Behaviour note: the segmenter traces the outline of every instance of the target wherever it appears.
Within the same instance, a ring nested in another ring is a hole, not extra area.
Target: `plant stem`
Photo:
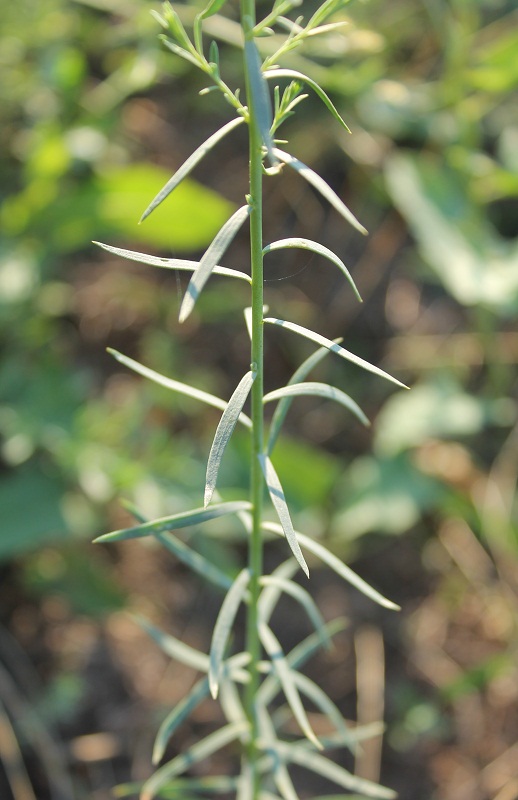
[[[245,59],[245,69],[247,96],[249,111],[249,191],[252,208],[250,218],[250,239],[252,290],[252,331],[251,354],[252,368],[257,374],[252,387],[252,420],[251,477],[251,501],[253,505],[253,524],[249,543],[250,595],[247,620],[247,649],[251,656],[250,669],[250,682],[246,685],[245,708],[250,724],[250,743],[248,749],[248,758],[253,784],[252,800],[257,800],[260,788],[257,764],[259,753],[257,748],[258,728],[255,700],[259,685],[258,663],[261,657],[261,645],[258,632],[258,604],[263,563],[263,549],[261,523],[264,492],[264,481],[258,456],[264,452],[263,415],[263,265],[262,242],[262,143],[256,116],[248,72]],[[255,0],[241,0],[241,19],[245,37],[251,38],[255,23]]]

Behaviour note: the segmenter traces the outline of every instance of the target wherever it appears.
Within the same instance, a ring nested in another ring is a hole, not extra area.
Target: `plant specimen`
[[[177,557],[226,591],[213,633],[209,656],[143,622],[150,635],[172,656],[203,674],[188,696],[171,711],[158,732],[153,757],[155,765],[162,760],[169,738],[192,710],[209,695],[220,699],[225,725],[158,769],[142,788],[140,798],[196,796],[196,792],[233,793],[241,800],[295,800],[298,796],[289,771],[294,763],[325,777],[341,788],[366,797],[393,798],[393,791],[357,777],[321,752],[328,748],[354,748],[363,732],[348,730],[336,706],[317,684],[298,670],[319,647],[326,646],[342,622],[325,624],[307,589],[292,579],[299,568],[309,577],[304,551],[318,558],[356,588],[387,608],[397,608],[318,542],[294,529],[285,495],[271,458],[290,403],[299,395],[312,395],[336,401],[366,424],[366,417],[353,399],[333,386],[305,379],[320,360],[330,352],[396,384],[403,384],[335,342],[292,321],[266,316],[263,301],[263,259],[271,251],[298,247],[318,253],[339,268],[359,298],[354,280],[340,257],[321,244],[304,238],[285,238],[265,245],[263,238],[263,181],[292,168],[362,234],[366,231],[327,183],[292,154],[281,149],[276,131],[305,97],[304,86],[315,91],[338,124],[347,127],[324,90],[310,78],[296,70],[278,67],[283,55],[301,46],[308,38],[333,31],[340,23],[329,21],[345,0],[325,0],[307,21],[286,17],[299,4],[294,0],[277,0],[268,14],[258,22],[254,0],[242,0],[240,10],[246,101],[223,80],[217,44],[213,41],[206,51],[204,23],[222,10],[226,0],[213,0],[195,16],[191,39],[175,9],[167,2],[157,19],[164,29],[163,44],[174,54],[190,62],[205,74],[211,85],[201,93],[219,91],[233,111],[232,119],[200,145],[160,191],[143,215],[144,220],[219,141],[239,126],[247,126],[249,143],[249,182],[244,203],[224,224],[199,262],[160,258],[102,244],[106,250],[138,262],[192,272],[180,309],[179,322],[186,321],[212,273],[251,284],[251,306],[244,312],[251,342],[250,366],[228,402],[158,373],[113,350],[119,362],[150,380],[223,410],[208,458],[203,507],[147,522],[132,508],[136,526],[99,537],[104,542],[152,536]],[[172,533],[223,515],[237,515],[248,538],[248,564],[233,579]],[[296,371],[286,386],[264,394],[264,334],[274,336],[281,327],[313,342],[318,348]],[[250,497],[225,502],[216,491],[219,467],[236,424],[250,429]],[[295,599],[315,625],[315,633],[286,655],[269,623],[274,609],[284,593]],[[185,778],[191,765],[233,742],[242,760],[239,775],[208,778]],[[248,222],[250,229],[250,274],[219,266],[236,233]],[[288,558],[270,574],[263,574],[264,534],[285,537]],[[336,732],[320,740],[312,729],[302,698],[306,698],[326,716]],[[231,652],[231,636],[237,612],[243,604],[246,609],[246,642],[242,652]],[[283,733],[288,709],[304,736],[295,738]],[[260,55],[263,38],[277,44],[265,59]],[[277,403],[267,430],[264,406]],[[288,706],[275,709],[274,702],[281,693]],[[279,521],[271,522],[267,497]],[[251,396],[250,417],[242,410]],[[274,31],[287,31],[283,38]]]

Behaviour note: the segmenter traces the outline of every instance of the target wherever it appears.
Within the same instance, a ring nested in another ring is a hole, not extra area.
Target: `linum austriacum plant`
[[[350,396],[328,384],[304,380],[329,351],[402,387],[398,381],[331,340],[296,323],[263,315],[263,261],[265,254],[285,248],[303,248],[324,257],[341,270],[360,300],[354,281],[341,258],[323,245],[303,238],[289,238],[263,244],[262,205],[263,181],[287,167],[294,170],[362,234],[367,232],[325,181],[293,155],[279,148],[277,130],[306,96],[302,91],[305,86],[316,93],[339,125],[347,127],[323,89],[303,73],[278,66],[283,55],[302,45],[307,38],[332,32],[343,23],[328,21],[348,0],[325,0],[307,21],[287,17],[301,0],[276,0],[270,13],[257,22],[255,0],[240,0],[246,104],[221,78],[217,43],[211,41],[206,59],[203,22],[221,11],[226,0],[213,0],[194,18],[192,40],[170,4],[154,15],[166,32],[162,37],[165,47],[201,70],[211,83],[201,94],[218,90],[234,112],[232,119],[200,145],[157,195],[143,215],[143,220],[165,199],[220,140],[239,126],[247,126],[249,141],[249,184],[245,202],[222,227],[199,262],[166,259],[101,244],[108,251],[133,261],[192,273],[180,310],[179,322],[185,322],[212,273],[251,284],[251,307],[244,312],[251,343],[251,365],[228,402],[158,373],[117,352],[111,351],[121,364],[163,386],[222,410],[208,459],[203,507],[149,522],[127,503],[138,525],[99,537],[98,541],[114,541],[151,536],[184,563],[226,592],[214,629],[209,656],[140,620],[141,624],[169,655],[203,674],[186,697],[169,714],[158,731],[152,758],[156,766],[163,759],[169,739],[191,712],[210,695],[219,699],[226,724],[159,768],[140,789],[140,799],[229,795],[245,800],[296,800],[299,796],[290,776],[290,765],[299,765],[357,796],[386,799],[396,796],[392,790],[358,777],[322,754],[324,750],[353,749],[374,731],[347,727],[337,707],[318,685],[299,670],[319,647],[328,647],[332,636],[344,626],[340,620],[325,624],[308,590],[292,579],[299,567],[310,577],[303,550],[315,557],[374,601],[389,609],[399,608],[377,592],[320,543],[294,529],[283,489],[270,458],[292,399],[301,395],[312,395],[342,404],[364,424],[369,424],[360,408]],[[224,515],[237,515],[248,538],[248,565],[233,579],[171,532],[199,524]],[[264,395],[263,335],[276,327],[286,329],[319,346],[296,371],[286,386]],[[238,422],[251,431],[250,498],[224,502],[216,492],[218,472],[224,451]],[[316,629],[286,656],[269,623],[274,609],[284,593],[298,602]],[[241,756],[239,776],[185,777],[191,766],[230,744]],[[218,265],[233,239],[248,220],[250,228],[251,275]],[[284,537],[292,554],[269,575],[263,574],[263,547],[272,534]],[[246,609],[245,650],[231,654],[230,641],[236,615],[242,603]],[[302,697],[327,717],[332,733],[318,739],[312,729]],[[262,59],[260,38],[279,41],[279,30],[286,34],[275,52]],[[293,717],[302,735],[295,739],[282,730]],[[266,432],[264,405],[273,402],[277,404]],[[279,522],[268,521],[267,495]],[[271,708],[278,695],[283,695],[287,705]],[[251,394],[251,417],[242,411]],[[273,83],[273,105],[268,87]]]

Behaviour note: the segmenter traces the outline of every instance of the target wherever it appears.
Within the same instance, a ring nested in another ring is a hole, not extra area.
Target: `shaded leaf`
[[[319,175],[298,159],[287,153],[275,147],[274,152],[277,157],[300,174],[309,183],[334,207],[336,211],[356,229],[364,235],[368,233],[365,228],[356,218],[334,191]]]
[[[267,456],[263,455],[258,456],[272,502],[278,515],[286,538],[294,556],[308,578],[309,576],[309,571],[306,563],[301,551],[294,531],[285,496],[279,479],[271,461]]]
[[[208,458],[204,498],[204,506],[207,507],[211,500],[216,486],[218,473],[223,455],[243,408],[245,402],[249,394],[257,373],[249,371],[241,380],[231,397],[225,409],[217,428]]]
[[[186,544],[170,533],[159,533],[155,537],[161,544],[187,566],[212,583],[224,589],[228,589],[232,584],[232,579],[224,572],[202,555],[186,545]]]
[[[231,501],[214,505],[209,508],[199,508],[162,518],[133,527],[116,531],[98,537],[93,541],[100,542],[117,541],[142,537],[150,535],[155,535],[168,530],[174,530],[203,523],[212,519],[228,514],[250,509],[252,505],[246,501]]]
[[[107,348],[107,352],[114,356],[120,363],[137,373],[168,389],[204,402],[208,405],[219,409],[225,411],[227,405],[226,401],[213,395],[185,384],[166,377],[111,348]],[[239,417],[239,421],[250,429],[252,425],[251,419],[241,412]]]
[[[288,238],[276,241],[264,247],[263,252],[265,254],[276,250],[288,248],[297,248],[309,250],[322,256],[330,261],[339,267],[352,287],[355,294],[361,303],[362,299],[354,281],[349,271],[343,262],[333,251],[317,242],[303,238]]]
[[[182,773],[194,764],[206,758],[236,739],[246,728],[241,724],[230,724],[209,735],[155,772],[149,780],[144,784],[141,794],[141,800],[153,800],[161,788],[173,778]]]
[[[170,634],[166,634],[146,620],[140,617],[134,617],[135,621],[139,624],[167,655],[176,660],[201,672],[208,673],[210,664],[209,661],[209,656],[182,642]]]
[[[264,322],[286,328],[322,346],[326,347],[332,352],[370,372],[391,382],[403,388],[408,388],[402,383],[385,372],[347,350],[336,343],[319,334],[304,327],[287,321],[275,318],[265,318]]]
[[[305,735],[317,748],[321,749],[321,745],[314,733],[308,720],[307,715],[299,695],[289,664],[286,659],[279,642],[269,627],[263,623],[259,623],[259,634],[264,647],[272,662],[273,668],[279,680],[286,698],[301,729]]]
[[[100,242],[95,241],[92,243],[111,253],[136,262],[162,268],[194,272],[197,267],[199,262],[185,259],[165,258],[150,255],[105,244]],[[230,277],[238,278],[251,284],[251,279],[249,275],[240,271],[220,266],[215,266],[212,273]]]
[[[217,698],[219,683],[221,676],[225,650],[235,617],[239,607],[245,595],[246,589],[250,579],[250,571],[246,568],[238,575],[223,602],[215,626],[212,638],[210,653],[209,686],[213,698]]]
[[[174,174],[152,201],[141,217],[141,222],[147,218],[151,213],[179,184],[194,168],[212,148],[232,130],[245,120],[241,117],[236,117],[226,124],[213,134],[201,145],[197,148],[194,152]],[[178,52],[171,45],[167,38],[164,43],[175,52]],[[187,60],[191,60],[197,67],[200,63],[192,56]],[[185,54],[180,54],[185,58]]]
[[[181,305],[179,317],[179,322],[184,322],[190,314],[202,289],[220,258],[226,250],[249,215],[251,210],[249,204],[238,209],[222,227],[203,256],[191,278]]]
[[[272,586],[277,586],[283,592],[297,600],[306,612],[308,616],[321,638],[323,647],[330,648],[330,642],[326,636],[325,623],[312,597],[304,588],[292,581],[275,575],[263,576],[260,580],[261,585],[265,587]],[[261,615],[261,602],[259,599],[259,612]]]
[[[153,751],[152,762],[155,765],[159,763],[163,756],[169,740],[176,730],[191,713],[209,694],[209,682],[207,677],[204,677],[195,684],[191,690],[173,709],[167,716],[161,725],[155,739]]]

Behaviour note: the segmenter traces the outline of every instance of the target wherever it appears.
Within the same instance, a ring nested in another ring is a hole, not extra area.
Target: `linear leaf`
[[[198,68],[202,68],[202,63],[200,59],[187,50],[181,47],[171,40],[166,35],[162,34],[158,36],[158,39],[171,51],[175,54],[188,61]],[[154,209],[149,209],[145,215],[146,217]]]
[[[156,535],[164,531],[173,530],[199,524],[224,515],[250,509],[252,505],[247,501],[231,501],[214,505],[209,508],[199,508],[162,518],[133,527],[112,532],[98,537],[93,541],[100,542],[116,541],[144,537],[150,535]]]
[[[219,689],[220,705],[228,723],[237,722],[246,723],[247,719],[239,693],[234,682],[229,676],[228,672],[222,676]]]
[[[314,627],[321,637],[323,646],[329,649],[330,645],[329,639],[325,634],[325,623],[317,607],[310,594],[301,586],[290,580],[276,576],[263,576],[260,581],[261,585],[265,587],[272,586],[277,586],[285,593],[297,600],[306,612]]]
[[[356,402],[348,395],[339,389],[328,384],[317,382],[303,382],[282,387],[267,394],[263,398],[263,402],[265,403],[285,397],[292,397],[305,395],[316,396],[335,401],[342,405],[352,412],[364,425],[369,426],[370,422]]]
[[[209,659],[207,655],[184,643],[170,634],[165,633],[146,620],[140,617],[135,617],[135,620],[145,631],[159,646],[167,655],[176,660],[201,672],[208,673],[210,664]]]
[[[221,228],[201,259],[197,268],[191,278],[181,305],[179,317],[179,322],[184,322],[191,312],[202,289],[220,258],[226,250],[249,215],[251,210],[248,204],[238,209]]]
[[[264,647],[270,658],[275,672],[281,685],[287,700],[298,723],[305,736],[320,750],[322,747],[312,729],[292,675],[292,671],[286,659],[279,642],[269,627],[263,623],[259,623],[259,634]]]
[[[298,159],[287,153],[275,147],[274,152],[278,158],[296,171],[310,183],[351,225],[364,235],[368,233],[364,227],[356,218],[334,191],[319,175]]]
[[[267,449],[267,454],[270,455],[274,447],[284,420],[291,405],[293,398],[289,396],[282,398],[278,403],[272,418],[270,426]],[[328,347],[321,347],[307,358],[297,369],[288,382],[288,386],[302,382],[315,366],[330,352]],[[340,344],[343,340],[340,338],[334,340],[333,344]]]
[[[245,594],[250,577],[249,569],[244,569],[238,576],[223,601],[215,626],[211,643],[210,654],[209,684],[212,697],[217,698],[219,682],[221,677],[224,653],[236,614]]]
[[[320,709],[339,733],[344,743],[354,752],[355,748],[355,741],[351,731],[349,731],[339,710],[335,704],[321,688],[320,686],[305,675],[296,671],[292,671],[298,689]]]
[[[227,590],[232,584],[232,579],[209,560],[188,546],[183,542],[172,534],[167,532],[156,535],[156,539],[168,550],[187,566],[194,571],[215,585]]]
[[[155,739],[153,751],[152,762],[155,765],[159,763],[163,757],[167,745],[170,739],[176,730],[191,713],[205,698],[209,696],[209,685],[208,678],[204,677],[197,682],[190,691],[173,709],[167,716],[161,725]]]
[[[324,90],[313,80],[304,74],[295,70],[285,69],[273,69],[265,71],[264,75],[267,80],[286,77],[301,81],[305,83],[313,89],[318,96],[324,103],[332,115],[345,129],[348,133],[352,133],[349,128]]]
[[[226,401],[211,394],[166,377],[130,358],[111,348],[107,348],[107,352],[114,356],[120,363],[137,373],[168,389],[193,398],[224,411],[228,405]],[[250,428],[253,426],[250,418],[242,413],[238,419],[241,423]]]
[[[286,660],[290,668],[294,670],[304,665],[321,646],[321,640],[318,634],[314,633],[307,637],[287,654]],[[259,706],[268,706],[278,693],[280,684],[277,674],[270,674],[263,682],[258,692],[257,699]],[[336,619],[331,622],[326,624],[326,631],[331,638],[346,627],[347,622],[342,619]]]
[[[261,739],[265,744],[270,756],[267,772],[273,774],[273,779],[277,789],[281,796],[282,800],[300,800],[294,787],[289,773],[283,760],[278,757],[275,747],[277,740],[275,728],[269,715],[266,709],[263,707],[257,709]]]
[[[267,456],[263,455],[258,456],[272,502],[278,515],[286,538],[294,556],[308,578],[309,578],[309,570],[298,543],[294,530],[283,489],[279,479],[271,461]]]
[[[286,328],[322,346],[326,347],[332,352],[364,369],[390,381],[403,388],[408,388],[402,383],[387,373],[354,354],[327,338],[309,329],[291,322],[274,318],[265,318],[264,322]]]
[[[266,148],[270,162],[274,166],[280,162],[274,153],[274,147],[271,132],[273,121],[271,101],[267,83],[261,68],[261,60],[257,48],[253,39],[246,39],[244,47],[250,90],[253,97],[249,99],[249,106],[254,105],[257,123],[263,143]]]
[[[141,222],[165,199],[194,168],[212,148],[232,130],[244,121],[243,117],[236,117],[226,124],[213,134],[200,146],[193,153],[175,173],[153,200],[144,213],[141,218]],[[171,44],[165,39],[166,45],[172,49]],[[200,65],[192,57],[191,60],[198,66]]]
[[[362,299],[357,288],[352,276],[344,263],[333,251],[317,242],[304,238],[297,237],[295,238],[288,238],[276,241],[264,247],[263,254],[277,250],[282,249],[298,248],[312,251],[324,257],[339,267],[352,287],[357,298],[361,303]]]
[[[190,260],[173,258],[164,258],[150,255],[105,244],[100,242],[95,241],[92,243],[111,253],[132,261],[162,268],[194,272],[197,267],[199,262]],[[220,266],[216,266],[212,269],[214,274],[231,277],[238,278],[251,284],[251,277],[244,272]]]
[[[278,583],[271,583],[262,590],[258,605],[259,614],[262,622],[268,624],[275,607],[279,601],[282,594],[282,590]],[[291,578],[298,570],[298,564],[294,558],[291,557],[279,565],[272,573],[272,577],[284,579],[285,580]]]
[[[295,534],[300,543],[308,550],[318,557],[332,569],[341,577],[375,602],[384,607],[391,610],[400,610],[400,606],[387,599],[372,587],[325,547],[319,543],[302,533],[296,532]],[[273,522],[264,522],[262,526],[265,530],[276,533],[281,536],[284,534],[282,526]]]
[[[295,763],[318,774],[351,791],[357,791],[367,797],[383,800],[393,800],[397,795],[393,790],[355,776],[342,767],[319,754],[304,747],[299,747],[296,743],[290,744],[278,741],[277,747],[279,754],[288,761]]]
[[[217,428],[208,458],[204,499],[204,506],[207,507],[211,500],[216,486],[219,469],[224,452],[236,425],[257,373],[249,371],[241,380],[232,395],[224,411]]]
[[[227,0],[210,0],[210,1],[200,14],[201,19],[205,19],[217,13],[223,6]]]
[[[233,723],[222,728],[206,737],[191,747],[184,753],[178,756],[158,770],[153,775],[143,786],[141,794],[141,800],[153,800],[161,788],[174,777],[182,773],[192,765],[206,758],[236,739],[246,728],[241,724]]]

